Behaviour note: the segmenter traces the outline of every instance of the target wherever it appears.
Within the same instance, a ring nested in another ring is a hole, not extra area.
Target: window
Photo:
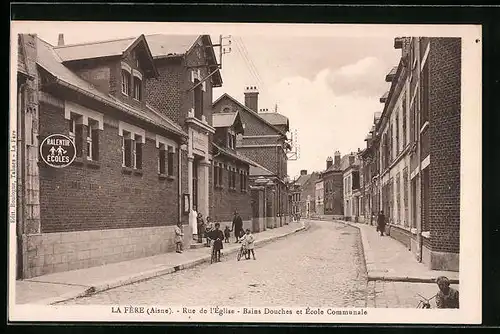
[[[133,144],[132,146],[133,139],[132,141],[131,133],[126,131],[123,131],[122,144],[122,166],[125,167],[132,168],[132,162],[133,162],[132,158]]]
[[[99,132],[98,125],[97,121],[89,119],[88,121],[87,136],[87,159],[95,161],[99,160]]]
[[[165,164],[166,158],[166,151],[165,146],[164,144],[160,144],[159,150],[158,161],[158,172],[161,174],[166,174],[166,162]]]
[[[227,134],[227,147],[233,149],[237,148],[236,147],[236,137],[233,133],[229,132]]]
[[[220,188],[221,187],[223,187],[223,165],[219,165],[218,171],[219,173],[219,177],[218,179]]]
[[[142,98],[142,82],[138,77],[134,77],[134,96],[133,94],[134,99],[138,100],[139,102]]]
[[[241,192],[246,192],[247,190],[247,176],[245,171],[242,171],[240,174],[240,188]]]
[[[122,93],[128,96],[129,94],[130,96],[131,75],[128,71],[127,71],[122,69],[121,73],[122,89]]]
[[[70,116],[69,125],[69,136],[73,141],[75,143],[76,151],[76,157],[81,158],[83,155],[83,131],[82,116],[75,114],[72,113]]]
[[[407,119],[406,100],[406,95],[403,99],[402,106],[402,140],[403,148],[406,147],[407,141]]]
[[[401,222],[401,218],[400,196],[401,182],[400,176],[399,172],[396,176],[396,209],[397,213],[396,219],[396,223],[400,224]]]
[[[235,189],[236,189],[236,169],[233,169],[231,176],[232,176],[232,188]]]
[[[218,163],[214,163],[213,169],[213,173],[214,187],[219,187],[219,168]]]
[[[406,166],[403,171],[403,195],[404,215],[404,226],[407,227],[409,226],[409,217],[408,198],[409,190],[408,185],[409,187],[408,176],[408,169]]]
[[[173,147],[169,146],[168,147],[168,160],[167,158],[168,165],[168,169],[167,171],[169,176],[173,176],[174,174],[174,151]]]
[[[395,119],[396,138],[395,140],[396,142],[396,151],[395,156],[397,157],[399,153],[400,142],[399,139],[399,110],[397,110],[397,113]]]
[[[194,107],[195,117],[201,120],[203,113],[203,93],[202,86],[200,83],[194,90]],[[201,82],[197,79],[195,79],[194,82],[195,86]]]
[[[416,130],[415,132],[416,124],[416,105],[415,101],[414,101],[410,108],[410,142],[412,143],[416,141]]]
[[[422,70],[421,75],[420,82],[421,112],[421,122],[420,126],[423,126],[426,121],[428,121],[429,115],[429,77],[428,62],[426,61]]]
[[[142,147],[141,136],[137,135],[135,135],[134,140],[135,138],[134,149],[134,168],[137,169],[142,169]]]

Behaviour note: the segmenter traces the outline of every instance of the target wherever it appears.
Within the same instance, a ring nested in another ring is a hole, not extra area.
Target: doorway
[[[192,173],[193,176],[192,181],[193,179],[192,188],[192,193],[193,209],[194,211],[198,211],[198,171],[199,161],[198,159],[194,159],[192,164],[193,168]]]

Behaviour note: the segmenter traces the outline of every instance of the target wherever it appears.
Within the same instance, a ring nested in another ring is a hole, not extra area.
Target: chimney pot
[[[64,44],[64,34],[60,33],[58,37],[58,46],[63,46]]]
[[[301,170],[300,173],[300,175],[307,175],[307,170]]]
[[[256,86],[247,86],[245,92],[244,91],[245,101],[245,106],[255,112],[259,112],[258,105],[258,95],[259,93]],[[261,112],[264,109],[260,109]]]

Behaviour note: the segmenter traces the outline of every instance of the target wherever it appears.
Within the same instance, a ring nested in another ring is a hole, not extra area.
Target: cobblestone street
[[[231,254],[222,258],[222,262],[211,265],[206,264],[187,270],[110,290],[92,296],[64,302],[66,304],[118,304],[181,305],[185,306],[206,305],[245,306],[274,306],[366,307],[367,285],[363,255],[359,233],[357,229],[342,224],[330,222],[314,222],[309,230],[257,248],[256,253],[257,260],[236,260],[236,254]]]

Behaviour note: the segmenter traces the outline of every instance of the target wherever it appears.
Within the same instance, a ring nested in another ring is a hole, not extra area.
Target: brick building
[[[30,115],[30,129],[23,134],[21,151],[25,152],[27,160],[37,158],[37,163],[27,163],[29,170],[22,173],[23,187],[31,192],[25,203],[21,203],[23,212],[31,211],[32,218],[23,216],[21,276],[27,278],[49,273],[82,268],[162,253],[173,249],[173,227],[181,217],[181,148],[189,136],[179,125],[146,102],[148,91],[147,80],[155,80],[160,76],[145,36],[132,39],[70,45],[64,45],[62,35],[58,46],[53,46],[37,38],[25,37],[22,47],[37,64],[38,87],[34,87],[38,97],[38,112]],[[76,160],[66,168],[53,168],[45,164],[37,155],[37,143],[53,133],[68,135],[76,145]],[[185,238],[190,239],[189,229]]]
[[[313,213],[315,213],[316,197],[316,182],[318,179],[319,175],[316,171],[310,174],[307,174],[307,170],[300,170],[300,176],[293,182],[294,190],[293,195],[294,195],[292,204],[293,206],[292,213],[297,214],[301,217],[310,218]]]
[[[343,173],[343,189],[344,211],[344,216],[346,220],[351,221],[358,221],[359,213],[360,182],[359,171],[359,164],[356,153],[351,153],[342,160],[341,165],[341,169]]]
[[[212,140],[216,130],[212,125],[212,99],[214,87],[221,87],[222,81],[212,42],[209,35],[168,35],[158,34],[146,36],[159,76],[146,82],[146,101],[152,106],[181,126],[188,135],[188,140],[186,150],[182,150],[181,159],[182,180],[181,193],[189,196],[189,214],[183,214],[182,221],[188,222],[193,234],[197,234],[196,218],[198,211],[204,216],[213,215],[214,201],[214,186],[210,184],[214,178],[213,174],[215,166],[212,157]]]
[[[262,184],[253,184],[253,180],[265,178],[267,187],[271,187],[271,191],[266,191],[266,205],[260,195],[252,195],[256,206],[253,212],[265,212],[266,227],[280,227],[288,222],[289,203],[287,167],[287,153],[289,146],[287,141],[288,119],[284,116],[277,113],[258,112],[258,92],[257,87],[246,87],[245,94],[245,104],[242,104],[228,94],[224,94],[213,103],[213,113],[231,113],[238,112],[245,127],[245,133],[237,136],[236,141],[236,148],[239,153],[257,165],[250,168],[250,184],[255,191],[264,191]],[[262,223],[255,223],[262,229]],[[258,206],[265,206],[265,210]],[[262,200],[257,200],[258,196]]]
[[[324,192],[324,216],[330,216],[336,219],[341,219],[344,215],[343,190],[343,171],[341,165],[341,157],[340,152],[336,151],[334,157],[335,161],[330,157],[327,158],[326,163],[326,169],[320,173],[320,178],[323,182]]]
[[[250,170],[250,165],[254,165],[253,162],[243,156],[236,151],[236,136],[244,134],[244,127],[238,112],[232,113],[216,113],[212,115],[212,123],[216,131],[213,138],[212,151],[214,169],[213,170],[213,206],[210,213],[215,222],[221,222],[221,226],[227,225],[231,228],[234,211],[238,211],[244,223],[244,228],[252,228],[252,205],[248,182]]]
[[[395,38],[395,48],[403,50],[399,65],[390,71],[386,78],[391,84],[390,90],[380,99],[385,107],[367,142],[367,148],[362,155],[366,162],[374,161],[378,162],[379,178],[378,190],[381,201],[377,204],[385,212],[389,222],[391,236],[402,242],[415,254],[417,259],[427,264],[431,269],[458,270],[459,264],[460,186],[460,109],[461,87],[461,40],[457,38],[413,38]]]
[[[315,207],[314,216],[323,216],[324,214],[324,183],[320,176],[318,174],[318,178],[315,183],[315,202],[316,200]]]

